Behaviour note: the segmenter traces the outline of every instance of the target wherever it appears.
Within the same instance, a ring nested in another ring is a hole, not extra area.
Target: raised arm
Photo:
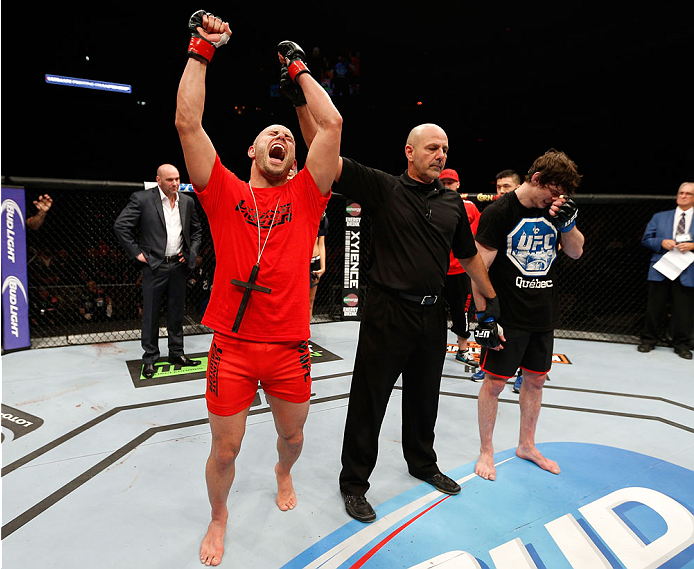
[[[317,124],[304,100],[303,105],[295,105],[298,119],[302,135],[304,139],[306,146],[310,149],[312,143],[317,131]],[[339,156],[337,170],[335,176],[334,181],[339,181],[342,170],[342,157]]]
[[[558,230],[561,250],[570,257],[574,259],[580,258],[583,252],[583,247],[585,240],[584,236],[576,227],[576,218],[578,214],[578,207],[573,200],[564,196],[558,196],[551,205],[549,210],[550,220]]]
[[[306,104],[297,108],[302,132],[309,149],[305,165],[313,177],[321,192],[326,196],[331,186],[336,179],[340,162],[340,144],[342,125],[342,118],[326,91],[309,73],[304,62],[305,58],[303,50],[294,42],[284,41],[278,47],[281,62],[288,67],[289,78],[303,94]]]
[[[179,134],[190,181],[199,189],[204,189],[208,182],[215,162],[216,152],[210,139],[202,126],[205,97],[205,82],[207,67],[217,48],[227,42],[231,32],[229,24],[201,10],[191,16],[189,26],[192,36],[188,51],[189,57],[178,88],[175,124]]]

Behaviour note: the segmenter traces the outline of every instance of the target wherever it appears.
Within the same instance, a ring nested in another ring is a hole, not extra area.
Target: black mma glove
[[[477,327],[473,330],[475,340],[481,347],[488,348],[495,348],[501,344],[500,338],[503,334],[503,328],[499,325],[497,321],[500,316],[500,310],[497,297],[487,299],[487,305],[485,311],[477,313]]]
[[[477,318],[478,322],[483,322],[488,320],[492,320],[497,321],[500,319],[500,309],[497,296],[492,298],[486,298],[486,307],[484,312],[477,312]]]
[[[285,60],[288,70],[290,80],[296,83],[296,77],[302,73],[308,73],[309,71],[305,63],[305,53],[299,45],[291,41],[282,41],[278,46],[278,52]]]
[[[301,86],[293,82],[290,78],[288,69],[286,65],[283,65],[281,69],[281,75],[279,85],[279,91],[283,94],[292,102],[294,107],[298,107],[308,104],[303,93]]]
[[[211,14],[202,10],[198,10],[189,19],[188,27],[191,33],[191,38],[188,49],[188,55],[200,57],[208,62],[210,62],[217,48],[227,43],[229,39],[229,34],[225,32],[221,34],[221,39],[217,42],[211,42],[203,37],[197,30],[198,27],[203,27],[203,15],[207,15],[209,19],[215,17]]]
[[[571,199],[567,199],[559,208],[555,216],[548,213],[546,216],[557,229],[558,231],[562,233],[570,231],[575,225],[575,220],[578,214],[578,205]]]

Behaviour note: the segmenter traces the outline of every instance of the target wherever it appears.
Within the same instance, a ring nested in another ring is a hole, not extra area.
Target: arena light
[[[46,74],[45,77],[46,83],[67,86],[116,92],[123,93],[132,93],[132,86],[130,85],[116,83],[60,76],[56,75]]]

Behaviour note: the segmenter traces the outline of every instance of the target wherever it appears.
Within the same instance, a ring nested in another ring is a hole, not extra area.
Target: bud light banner
[[[562,470],[559,475],[551,474],[516,456],[515,448],[495,454],[497,478],[493,483],[474,474],[474,462],[447,473],[462,486],[458,496],[446,496],[423,483],[375,507],[378,518],[370,525],[351,520],[287,563],[282,569],[653,569],[681,569],[694,567],[694,472],[663,460],[623,449],[593,444],[556,442],[537,445],[542,453],[557,460]]]
[[[1,187],[1,210],[0,221],[2,228],[1,248],[2,254],[2,339],[3,349],[7,351],[30,347],[28,308],[27,260],[26,243],[25,193],[23,188]]]
[[[342,320],[358,320],[360,316],[360,298],[359,294],[360,278],[361,224],[361,206],[349,200],[346,203],[345,232],[344,269],[342,295]]]

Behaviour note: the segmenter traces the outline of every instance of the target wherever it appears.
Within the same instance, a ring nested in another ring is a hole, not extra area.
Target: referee
[[[343,442],[340,486],[347,513],[361,522],[375,521],[376,515],[365,496],[377,458],[379,433],[391,392],[398,377],[402,374],[402,447],[410,474],[431,484],[440,491],[449,494],[460,493],[460,485],[439,471],[433,445],[441,376],[447,345],[447,318],[442,297],[451,249],[486,299],[485,320],[498,318],[496,295],[477,250],[462,200],[456,192],[446,189],[438,178],[445,165],[448,151],[448,138],[443,129],[433,124],[421,124],[411,131],[406,142],[407,171],[398,177],[364,166],[350,159],[340,159],[335,190],[354,199],[370,214],[372,221],[372,263],[370,274],[372,283],[362,316]],[[311,143],[311,118],[298,107],[297,112],[307,144]]]

